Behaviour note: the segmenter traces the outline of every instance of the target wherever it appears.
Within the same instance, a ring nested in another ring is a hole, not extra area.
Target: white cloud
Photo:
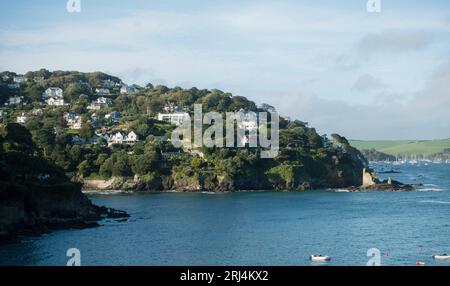
[[[375,90],[379,90],[385,88],[386,86],[382,81],[369,74],[365,74],[365,75],[360,76],[355,83],[353,87],[356,90],[362,92]]]
[[[440,66],[427,82],[424,88],[408,98],[398,94],[387,94],[377,97],[378,100],[370,104],[360,104],[338,100],[331,100],[316,96],[300,94],[286,96],[280,99],[281,106],[280,111],[287,114],[310,122],[312,126],[316,126],[319,131],[327,133],[338,132],[349,138],[356,139],[429,139],[450,138],[450,112],[448,111],[450,104],[450,63]]]
[[[217,88],[248,97],[260,103],[281,104],[287,112],[325,128],[326,124],[343,122],[341,131],[362,138],[367,134],[364,129],[350,127],[355,111],[363,121],[369,105],[374,102],[387,100],[396,104],[411,103],[418,90],[425,90],[425,79],[450,48],[448,41],[450,30],[447,11],[424,12],[408,9],[400,11],[385,10],[376,17],[365,12],[365,6],[361,4],[361,10],[339,9],[312,4],[255,1],[236,4],[227,2],[220,6],[187,10],[156,10],[124,11],[119,18],[61,22],[56,22],[46,28],[18,29],[9,24],[0,29],[0,62],[3,69],[24,72],[44,67],[53,70],[105,71],[119,76],[129,83],[179,85],[184,87]],[[310,96],[294,96],[299,91]],[[333,115],[334,107],[342,112]],[[326,116],[316,117],[318,113],[322,114],[325,109]],[[384,114],[384,121],[393,116]],[[423,113],[431,113],[430,109],[424,109]],[[431,116],[445,116],[435,112]],[[419,133],[426,127],[417,127]],[[383,136],[382,130],[376,134]]]
[[[360,53],[366,56],[370,56],[376,54],[401,54],[406,52],[422,50],[431,44],[432,40],[431,36],[426,32],[392,31],[385,31],[382,33],[366,35],[358,44],[358,49]]]

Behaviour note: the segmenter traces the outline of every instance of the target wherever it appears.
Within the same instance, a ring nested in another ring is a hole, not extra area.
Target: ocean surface
[[[81,255],[81,265],[285,265],[289,266],[306,265],[321,265],[308,261],[311,254],[329,255],[333,259],[326,265],[365,265],[370,258],[366,255],[369,248],[376,248],[380,250],[381,265],[415,265],[416,261],[424,261],[428,265],[450,265],[450,261],[434,261],[431,256],[437,254],[450,253],[450,164],[406,164],[398,166],[381,164],[372,165],[379,170],[389,170],[394,168],[400,172],[395,174],[379,174],[380,178],[392,177],[403,182],[425,184],[414,192],[366,192],[350,193],[345,190],[321,190],[301,192],[260,192],[215,194],[205,193],[192,194],[168,193],[126,194],[89,194],[94,203],[127,211],[132,216],[128,221],[122,222],[111,220],[103,221],[101,227],[81,230],[62,230],[38,237],[28,238],[20,243],[0,246],[0,265],[66,265],[68,258],[65,252],[70,248],[79,248]]]

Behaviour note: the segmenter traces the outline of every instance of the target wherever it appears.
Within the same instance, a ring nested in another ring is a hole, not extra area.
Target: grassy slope
[[[427,156],[441,152],[445,149],[450,147],[450,139],[444,139],[442,140],[414,141],[413,140],[393,141],[368,141],[352,140],[350,141],[351,145],[361,150],[364,149],[372,149],[392,155],[409,155],[414,154]]]

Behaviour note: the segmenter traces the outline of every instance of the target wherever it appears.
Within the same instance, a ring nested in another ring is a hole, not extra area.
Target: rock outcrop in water
[[[381,181],[378,179],[374,171],[375,170],[364,168],[362,176],[363,178],[363,184],[359,187],[354,187],[350,189],[351,191],[366,190],[371,190],[394,191],[410,191],[414,189],[414,186],[409,184],[404,184],[398,181],[393,180],[390,176],[387,180]]]
[[[0,156],[0,242],[11,241],[21,236],[38,234],[61,228],[81,228],[98,226],[98,221],[106,217],[116,218],[129,216],[124,212],[93,205],[87,197],[82,193],[80,184],[71,182],[60,168],[39,156],[28,130],[17,124],[9,124],[6,129],[5,137],[0,136],[1,149]]]

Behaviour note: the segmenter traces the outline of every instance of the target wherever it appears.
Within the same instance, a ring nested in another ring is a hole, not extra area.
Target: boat
[[[450,259],[450,255],[446,254],[442,254],[444,255],[433,255],[432,258],[436,260],[445,260]]]
[[[316,262],[329,262],[331,259],[332,258],[328,256],[316,255],[311,255],[310,258],[311,261]]]
[[[424,266],[427,264],[425,262],[421,261],[417,261],[416,264],[416,266]]]

